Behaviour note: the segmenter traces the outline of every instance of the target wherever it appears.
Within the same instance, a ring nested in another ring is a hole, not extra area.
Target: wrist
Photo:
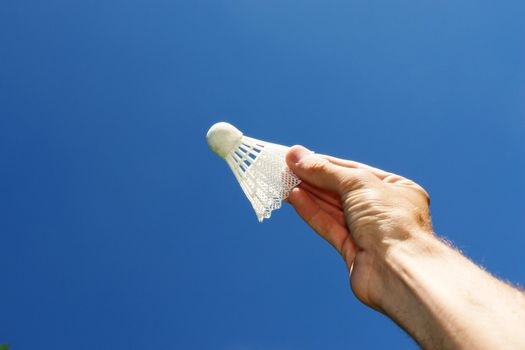
[[[418,263],[411,262],[422,256],[427,255],[431,252],[437,253],[439,240],[429,231],[416,230],[408,232],[399,232],[395,238],[381,239],[374,242],[365,242],[361,239],[360,251],[352,261],[346,261],[351,273],[351,283],[353,291],[360,300],[367,305],[385,314],[389,314],[392,306],[399,305],[399,300],[407,294],[405,282],[408,278],[409,267]]]
[[[381,286],[377,301],[378,306],[387,313],[395,305],[399,305],[400,294],[406,295],[409,290],[417,288],[412,282],[417,280],[417,274],[420,269],[418,268],[422,261],[432,258],[442,259],[440,258],[447,254],[447,249],[439,239],[431,233],[424,231],[416,231],[410,233],[408,237],[402,241],[398,240],[387,244],[385,249],[381,252],[381,256],[377,258],[378,264],[375,272],[379,281]]]
[[[448,299],[438,276],[442,274],[441,268],[444,262],[454,260],[454,251],[435,236],[426,232],[414,232],[409,239],[391,244],[381,258],[377,258],[378,264],[374,275],[377,279],[378,291],[374,298],[378,310],[387,315],[405,329],[419,344],[440,343],[444,348],[453,347],[453,337],[447,338],[444,334],[450,334],[441,314],[446,311],[441,308],[445,305],[439,301]],[[436,332],[428,332],[432,329]]]

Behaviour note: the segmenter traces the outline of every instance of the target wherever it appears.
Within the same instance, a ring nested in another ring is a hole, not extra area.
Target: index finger
[[[360,169],[367,170],[374,174],[377,177],[382,180],[389,176],[394,175],[381,169],[370,166],[366,164],[355,161],[342,159],[335,157],[327,155],[320,154],[320,156],[326,159],[332,163],[339,166],[350,168]]]

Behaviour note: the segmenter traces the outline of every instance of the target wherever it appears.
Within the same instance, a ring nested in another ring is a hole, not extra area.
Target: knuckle
[[[318,173],[324,173],[329,171],[329,163],[326,159],[319,157],[311,157],[311,158],[308,162],[307,166],[311,172]]]
[[[369,181],[371,176],[374,176],[368,170],[362,169],[353,169],[352,171],[347,173],[342,180],[343,187],[347,190],[357,189],[365,187]]]
[[[350,191],[358,189],[364,187],[365,182],[363,181],[362,177],[358,176],[354,176],[349,174],[348,175],[343,177],[341,181],[342,188],[346,191]]]
[[[429,193],[423,188],[420,185],[420,190],[424,197],[427,203],[427,205],[430,205],[430,201],[431,201]]]
[[[413,184],[416,191],[423,196],[423,197],[427,203],[428,206],[430,203],[430,196],[428,192],[421,186],[418,184],[414,182]]]
[[[354,172],[357,179],[363,180],[367,178],[371,175],[370,171],[369,171],[365,169],[356,169]]]

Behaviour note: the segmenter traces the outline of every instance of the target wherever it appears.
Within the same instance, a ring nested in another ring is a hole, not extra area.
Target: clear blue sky
[[[414,179],[430,191],[435,231],[451,240],[469,256],[503,279],[525,285],[525,4],[522,0],[492,1],[334,1],[199,1],[159,0],[31,1],[5,0],[0,3],[0,344],[9,341],[14,349],[221,349],[225,350],[414,348],[412,341],[389,320],[357,303],[350,291],[345,266],[334,251],[303,224],[289,206],[275,213],[271,220],[260,224],[225,163],[208,150],[204,136],[211,123],[228,120],[251,136],[288,145],[301,143],[316,151],[369,163]]]

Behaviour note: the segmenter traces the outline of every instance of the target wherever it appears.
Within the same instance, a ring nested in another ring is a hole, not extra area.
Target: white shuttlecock
[[[212,151],[225,160],[233,172],[243,191],[251,203],[260,222],[270,217],[273,210],[280,209],[282,200],[287,198],[291,190],[302,181],[290,171],[285,162],[285,156],[289,147],[271,143],[244,136],[242,132],[229,123],[221,122],[213,125],[207,133],[207,142]]]

